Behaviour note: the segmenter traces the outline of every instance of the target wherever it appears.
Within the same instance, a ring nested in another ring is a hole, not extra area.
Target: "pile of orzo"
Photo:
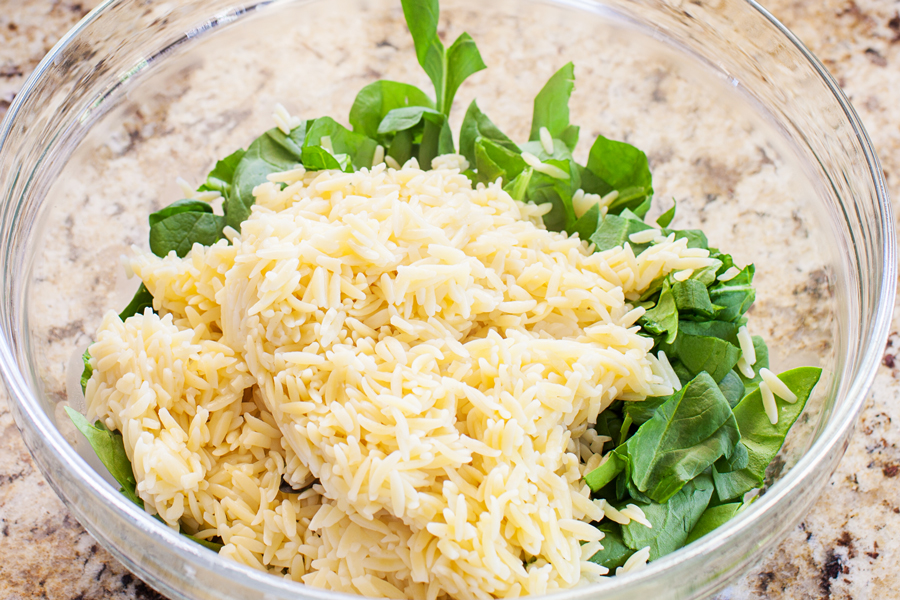
[[[607,569],[588,560],[602,545],[603,533],[589,523],[605,518],[643,520],[639,509],[620,512],[592,497],[582,475],[599,465],[605,439],[590,427],[615,399],[630,401],[672,394],[672,377],[650,352],[654,340],[639,335],[637,298],[661,275],[710,265],[709,253],[671,235],[636,257],[628,245],[597,253],[577,237],[545,230],[540,218],[546,208],[513,200],[498,184],[473,186],[452,161],[441,159],[432,171],[421,171],[413,160],[398,171],[382,164],[353,173],[296,170],[273,175],[255,191],[256,205],[239,232],[226,228],[227,240],[161,258],[137,249],[127,264],[153,294],[153,309],[124,320],[108,312],[90,349],[94,371],[87,387],[88,417],[122,433],[144,506],[171,526],[201,538],[221,537],[222,556],[314,586],[377,597],[410,598],[491,598],[543,593],[597,580]]]

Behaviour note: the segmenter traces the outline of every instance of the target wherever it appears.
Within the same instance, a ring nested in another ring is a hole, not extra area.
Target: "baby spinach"
[[[580,239],[590,243],[590,238],[596,231],[601,217],[599,205],[594,204],[580,217],[576,220],[574,224],[567,229],[570,234],[578,234]]]
[[[717,466],[713,473],[718,497],[725,502],[763,485],[766,469],[781,448],[788,432],[801,413],[813,389],[821,375],[821,369],[813,367],[801,367],[780,374],[779,377],[798,398],[797,402],[792,404],[776,399],[778,407],[778,423],[774,425],[770,423],[763,407],[761,393],[758,387],[746,395],[734,409],[734,414],[741,436],[741,444],[746,447],[749,457],[748,465],[741,469],[728,472],[720,472]]]
[[[479,139],[486,139],[504,148],[512,153],[520,154],[521,152],[517,145],[500,130],[478,107],[477,102],[473,100],[466,113],[461,126],[459,140],[459,151],[473,167],[476,163],[475,146]]]
[[[269,130],[252,142],[238,164],[235,170],[230,194],[225,197],[224,207],[225,213],[225,224],[239,231],[241,223],[250,215],[250,208],[255,202],[252,192],[256,186],[267,181],[267,176],[274,173],[290,170],[300,164],[303,141],[306,130],[306,123],[297,128],[288,136],[276,128]]]
[[[169,217],[182,213],[188,212],[209,213],[213,213],[213,210],[209,203],[197,200],[189,199],[181,199],[158,211],[150,214],[148,219],[151,230],[153,226]]]
[[[736,276],[731,280],[714,285],[709,288],[710,301],[718,307],[716,315],[717,320],[736,321],[746,312],[755,300],[755,290],[752,285],[755,269],[753,264],[746,267]]]
[[[637,504],[653,527],[651,529],[635,521],[631,521],[628,525],[622,526],[622,540],[627,547],[636,550],[650,546],[650,560],[654,560],[684,546],[691,532],[696,526],[707,508],[714,489],[711,477],[703,472],[682,486],[680,490],[663,503]]]
[[[675,216],[677,206],[677,202],[673,199],[673,206],[669,209],[663,213],[657,218],[656,223],[662,228],[668,227],[671,223]]]
[[[705,510],[685,541],[684,545],[689,544],[699,539],[732,519],[739,511],[743,505],[739,502],[737,503],[721,504],[717,506],[711,506]]]
[[[119,432],[111,431],[99,420],[93,425],[80,413],[66,405],[65,410],[69,417],[88,442],[101,462],[120,486],[120,492],[128,499],[139,507],[144,508],[144,502],[136,493],[137,484],[133,471],[132,465],[125,450],[123,438]],[[217,552],[223,547],[222,543],[212,540],[204,540],[182,532],[183,536],[211,550]],[[159,516],[155,515],[158,520],[162,521]]]
[[[629,235],[652,228],[641,221],[611,214],[607,214],[600,222],[595,233],[590,237],[590,241],[595,245],[595,251],[599,252],[620,246],[629,241]],[[640,250],[649,245],[632,245],[637,255]]]
[[[709,373],[716,382],[720,381],[734,368],[740,357],[740,351],[738,347],[724,340],[715,337],[691,335],[685,334],[682,330],[672,346],[665,347],[667,356],[677,356],[684,366],[694,375],[704,372]]]
[[[449,115],[453,99],[458,88],[465,79],[486,67],[472,38],[466,33],[461,34],[447,51],[437,35],[439,12],[439,0],[401,0],[405,18],[414,42],[418,61],[434,85],[436,99],[435,106],[437,110],[445,115]]]
[[[86,386],[93,373],[93,368],[90,362],[91,357],[90,356],[89,349],[85,349],[82,355],[83,369],[80,379],[80,383],[83,394],[86,392]]]
[[[627,462],[627,457],[622,457],[618,452],[611,452],[609,457],[605,462],[589,473],[585,475],[584,479],[588,486],[594,491],[598,491],[612,481],[626,468]]]
[[[600,134],[591,148],[586,168],[611,189],[619,191],[619,197],[609,206],[609,213],[616,214],[627,208],[634,209],[639,207],[653,195],[652,179],[646,154],[640,150],[629,144],[608,139]]]
[[[511,151],[505,147],[487,138],[481,138],[475,145],[475,165],[477,169],[477,181],[490,182],[496,181],[498,177],[506,181],[513,180],[528,167],[528,166],[519,153]]]
[[[687,483],[709,467],[722,456],[730,456],[740,436],[735,418],[727,401],[709,374],[703,372],[669,398],[655,410],[652,418],[639,427],[635,434],[614,452],[625,459],[630,477],[637,489],[656,502],[664,503]]]
[[[153,308],[153,297],[145,285],[141,283],[133,298],[125,308],[119,315],[120,319],[124,320],[136,314],[143,314],[146,308]]]
[[[638,322],[643,330],[655,336],[661,336],[665,334],[664,343],[671,344],[675,341],[679,330],[679,317],[675,300],[669,281],[665,280],[656,305],[645,312]]]
[[[678,329],[688,335],[703,337],[714,337],[728,342],[736,346],[740,345],[738,344],[737,333],[740,325],[731,322],[714,320],[699,321],[689,320],[680,320]]]
[[[540,129],[545,126],[552,138],[561,140],[570,151],[574,149],[578,140],[580,128],[570,124],[569,101],[574,89],[574,64],[570,62],[554,73],[535,98],[531,131],[529,141],[540,141]]]
[[[710,300],[706,285],[695,279],[688,279],[684,281],[675,281],[672,285],[672,292],[676,306],[680,314],[684,314],[703,319],[710,319],[714,314],[715,310]]]
[[[620,525],[612,522],[605,521],[596,526],[604,533],[604,537],[601,541],[603,548],[590,557],[590,561],[608,568],[612,573],[617,568],[623,566],[630,556],[636,551],[625,545],[622,535],[622,530]]]
[[[218,161],[213,169],[208,175],[206,181],[198,189],[198,191],[215,191],[220,193],[224,198],[230,193],[235,171],[245,153],[244,149],[239,149],[223,159]]]
[[[576,164],[571,160],[549,160],[544,163],[558,168],[569,177],[561,179],[536,171],[532,174],[526,194],[528,200],[538,205],[549,203],[553,208],[542,218],[547,230],[556,231],[565,231],[574,224],[576,220],[572,202],[574,194],[580,186],[580,181]]]
[[[158,256],[163,257],[174,251],[178,257],[185,257],[195,243],[208,246],[223,238],[223,229],[225,225],[225,217],[206,212],[189,211],[179,212],[164,218],[151,226],[149,243],[151,251]]]
[[[408,107],[424,107],[434,109],[434,103],[425,93],[416,86],[388,80],[380,80],[366,86],[358,93],[350,112],[349,120],[354,132],[379,141],[385,145],[388,140],[384,135],[379,133],[378,129],[384,119],[392,110]]]
[[[733,370],[728,372],[724,378],[717,383],[720,390],[725,397],[731,407],[734,408],[745,395],[745,388],[743,382],[737,371]]]
[[[91,424],[82,414],[67,406],[64,409],[76,427],[84,436],[94,450],[101,462],[121,487],[120,492],[134,503],[143,506],[143,502],[136,494],[136,482],[130,461],[125,450],[122,435],[117,432],[108,430],[99,420],[96,424]]]
[[[356,169],[367,168],[371,167],[377,145],[376,141],[362,134],[351,131],[338,123],[330,117],[321,117],[309,122],[303,141],[303,148],[321,146],[321,139],[328,135],[335,155],[345,154],[350,157],[350,162]],[[303,162],[305,168],[312,170],[315,168]],[[277,130],[283,136],[283,132]]]

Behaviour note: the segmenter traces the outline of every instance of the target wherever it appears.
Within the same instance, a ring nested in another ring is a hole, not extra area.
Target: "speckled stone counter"
[[[721,599],[798,598],[872,599],[900,598],[900,465],[900,374],[900,334],[900,315],[898,311],[879,372],[851,444],[837,472],[806,519],[750,573],[722,593]],[[0,600],[160,598],[158,594],[132,575],[95,542],[67,512],[33,464],[13,422],[6,397],[0,391]],[[900,90],[900,1],[888,0],[769,0],[765,6],[792,29],[831,70],[856,106],[877,148],[893,198],[900,198],[900,109],[895,99]],[[0,0],[0,116],[5,112],[30,71],[63,33],[99,2],[91,0],[81,2],[54,0]]]

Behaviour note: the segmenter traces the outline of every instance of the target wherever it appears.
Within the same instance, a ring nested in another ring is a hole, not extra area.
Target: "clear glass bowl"
[[[648,152],[661,208],[678,199],[677,227],[701,227],[739,262],[757,263],[759,296],[751,316],[751,328],[769,339],[776,370],[811,363],[826,370],[822,383],[771,472],[768,492],[746,512],[702,540],[637,572],[601,585],[557,594],[561,598],[700,598],[716,592],[751,565],[803,517],[842,456],[881,354],[894,301],[896,269],[894,223],[879,164],[856,114],[822,65],[778,22],[749,0],[444,0],[442,23],[449,39],[466,29],[477,41],[490,68],[466,82],[456,101],[454,129],[472,96],[516,140],[527,136],[532,98],[549,75],[570,59],[576,62],[577,90],[572,106],[573,122],[582,125],[581,159],[595,134],[627,140]],[[125,279],[117,258],[133,244],[147,244],[147,214],[179,197],[176,176],[198,183],[216,160],[268,128],[275,101],[301,117],[346,116],[356,91],[380,76],[430,87],[415,59],[398,0],[272,1],[251,5],[232,0],[149,3],[137,0],[110,0],[88,16],[51,51],[24,86],[0,128],[0,290],[0,367],[12,397],[15,419],[41,471],[81,523],[131,570],[171,598],[337,598],[343,596],[285,581],[224,560],[157,523],[121,496],[58,410],[76,381],[82,353],[106,308],[122,309],[137,284]]]

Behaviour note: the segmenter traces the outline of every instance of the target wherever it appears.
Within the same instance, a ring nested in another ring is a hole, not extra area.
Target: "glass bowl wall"
[[[855,113],[820,64],[759,6],[746,0],[496,0],[444,0],[441,31],[448,40],[467,30],[476,40],[489,67],[465,83],[455,103],[454,131],[472,97],[513,140],[527,137],[532,99],[551,73],[570,60],[576,63],[577,90],[572,102],[572,121],[582,126],[581,159],[597,134],[628,141],[648,152],[658,202],[651,217],[678,200],[677,228],[704,228],[712,244],[757,267],[758,300],[751,313],[751,331],[768,338],[776,371],[806,364],[824,367],[824,379],[771,474],[769,491],[745,513],[710,536],[631,575],[559,595],[568,598],[699,598],[716,592],[755,561],[801,519],[841,458],[881,353],[893,304],[896,264],[892,215],[878,163]],[[133,571],[172,598],[336,598],[341,596],[280,580],[221,559],[163,527],[121,497],[59,410],[80,371],[80,356],[106,309],[122,309],[138,284],[126,279],[118,259],[134,244],[147,247],[147,214],[181,197],[176,177],[197,185],[215,162],[268,128],[276,101],[303,118],[330,115],[344,122],[357,90],[378,77],[431,86],[419,68],[397,0],[286,1],[251,4],[222,0],[151,3],[123,0],[104,3],[54,48],[26,84],[0,129],[0,364],[25,441],[47,479],[83,525]]]

